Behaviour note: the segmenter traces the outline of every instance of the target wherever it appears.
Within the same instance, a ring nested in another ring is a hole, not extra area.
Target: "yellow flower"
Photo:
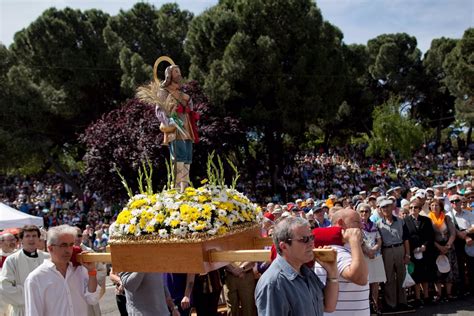
[[[139,208],[147,203],[145,199],[139,199],[131,203],[130,208],[133,209]]]
[[[134,234],[136,230],[136,226],[135,224],[131,224],[129,227],[128,231],[129,233]]]
[[[208,181],[208,179],[203,179],[203,181],[202,179],[200,183],[203,184],[207,183]]]
[[[227,225],[229,225],[229,221],[227,217],[223,216],[219,216],[218,219]]]
[[[146,232],[151,233],[155,231],[154,226],[152,225],[147,225],[146,228]]]
[[[211,218],[212,213],[212,209],[210,205],[206,204],[203,209],[201,213],[201,215],[202,217],[207,219]]]
[[[219,235],[225,234],[228,230],[225,226],[222,226],[218,228],[217,233]]]
[[[128,224],[130,221],[132,216],[130,211],[126,209],[124,209],[118,216],[116,222],[118,224]]]
[[[174,221],[173,219],[170,223],[170,226],[173,228],[177,227],[179,225],[180,221],[176,219]]]
[[[203,195],[199,195],[201,196],[198,196],[198,202],[200,203],[204,203],[208,201],[208,197]]]
[[[159,213],[155,215],[155,218],[156,222],[160,224],[163,223],[163,222],[165,218],[165,216],[161,213]]]
[[[144,229],[146,225],[147,222],[145,217],[142,216],[140,219],[139,224],[140,229]]]
[[[151,210],[147,212],[146,213],[146,218],[149,222],[152,218],[153,220],[154,215],[152,211]]]

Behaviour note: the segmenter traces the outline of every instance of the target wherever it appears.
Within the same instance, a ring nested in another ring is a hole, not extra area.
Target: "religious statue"
[[[198,113],[194,112],[192,100],[189,95],[183,92],[181,86],[182,76],[179,68],[168,56],[162,56],[155,62],[154,71],[154,81],[147,85],[137,88],[137,98],[147,103],[155,106],[156,115],[160,123],[160,129],[164,134],[164,138],[163,145],[169,146],[175,181],[175,187],[183,191],[190,183],[189,177],[190,167],[192,160],[193,143],[197,143],[199,141],[196,122],[199,118]],[[165,73],[165,79],[161,83],[156,75],[158,64],[162,61],[168,61],[171,65],[166,68]]]

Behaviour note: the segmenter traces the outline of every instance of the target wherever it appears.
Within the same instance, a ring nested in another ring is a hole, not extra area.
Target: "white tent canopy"
[[[0,202],[0,228],[1,230],[9,228],[14,228],[21,227],[25,225],[30,225],[43,226],[44,224],[43,218],[30,215],[19,211],[5,204]]]

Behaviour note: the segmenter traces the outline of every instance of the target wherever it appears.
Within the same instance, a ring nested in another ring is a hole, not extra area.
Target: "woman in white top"
[[[375,224],[370,220],[371,208],[369,204],[361,203],[357,207],[357,211],[360,215],[362,223],[363,243],[362,247],[368,267],[370,289],[374,312],[378,312],[380,310],[378,301],[379,289],[379,282],[386,282],[386,277],[383,260],[381,253],[382,239]]]

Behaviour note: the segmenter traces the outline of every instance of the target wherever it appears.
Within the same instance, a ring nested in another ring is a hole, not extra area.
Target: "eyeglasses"
[[[359,213],[369,213],[369,211],[367,210],[360,210]]]
[[[410,209],[422,209],[418,206],[411,206]]]
[[[308,236],[304,236],[298,239],[287,239],[287,241],[298,241],[298,242],[306,244],[310,242],[314,241],[314,235],[310,235]]]
[[[57,244],[52,244],[52,246],[57,246],[64,249],[66,248],[70,248],[74,246],[74,243],[61,243],[63,244],[55,245]]]
[[[451,201],[451,203],[458,203],[462,201],[460,200],[455,200]]]

